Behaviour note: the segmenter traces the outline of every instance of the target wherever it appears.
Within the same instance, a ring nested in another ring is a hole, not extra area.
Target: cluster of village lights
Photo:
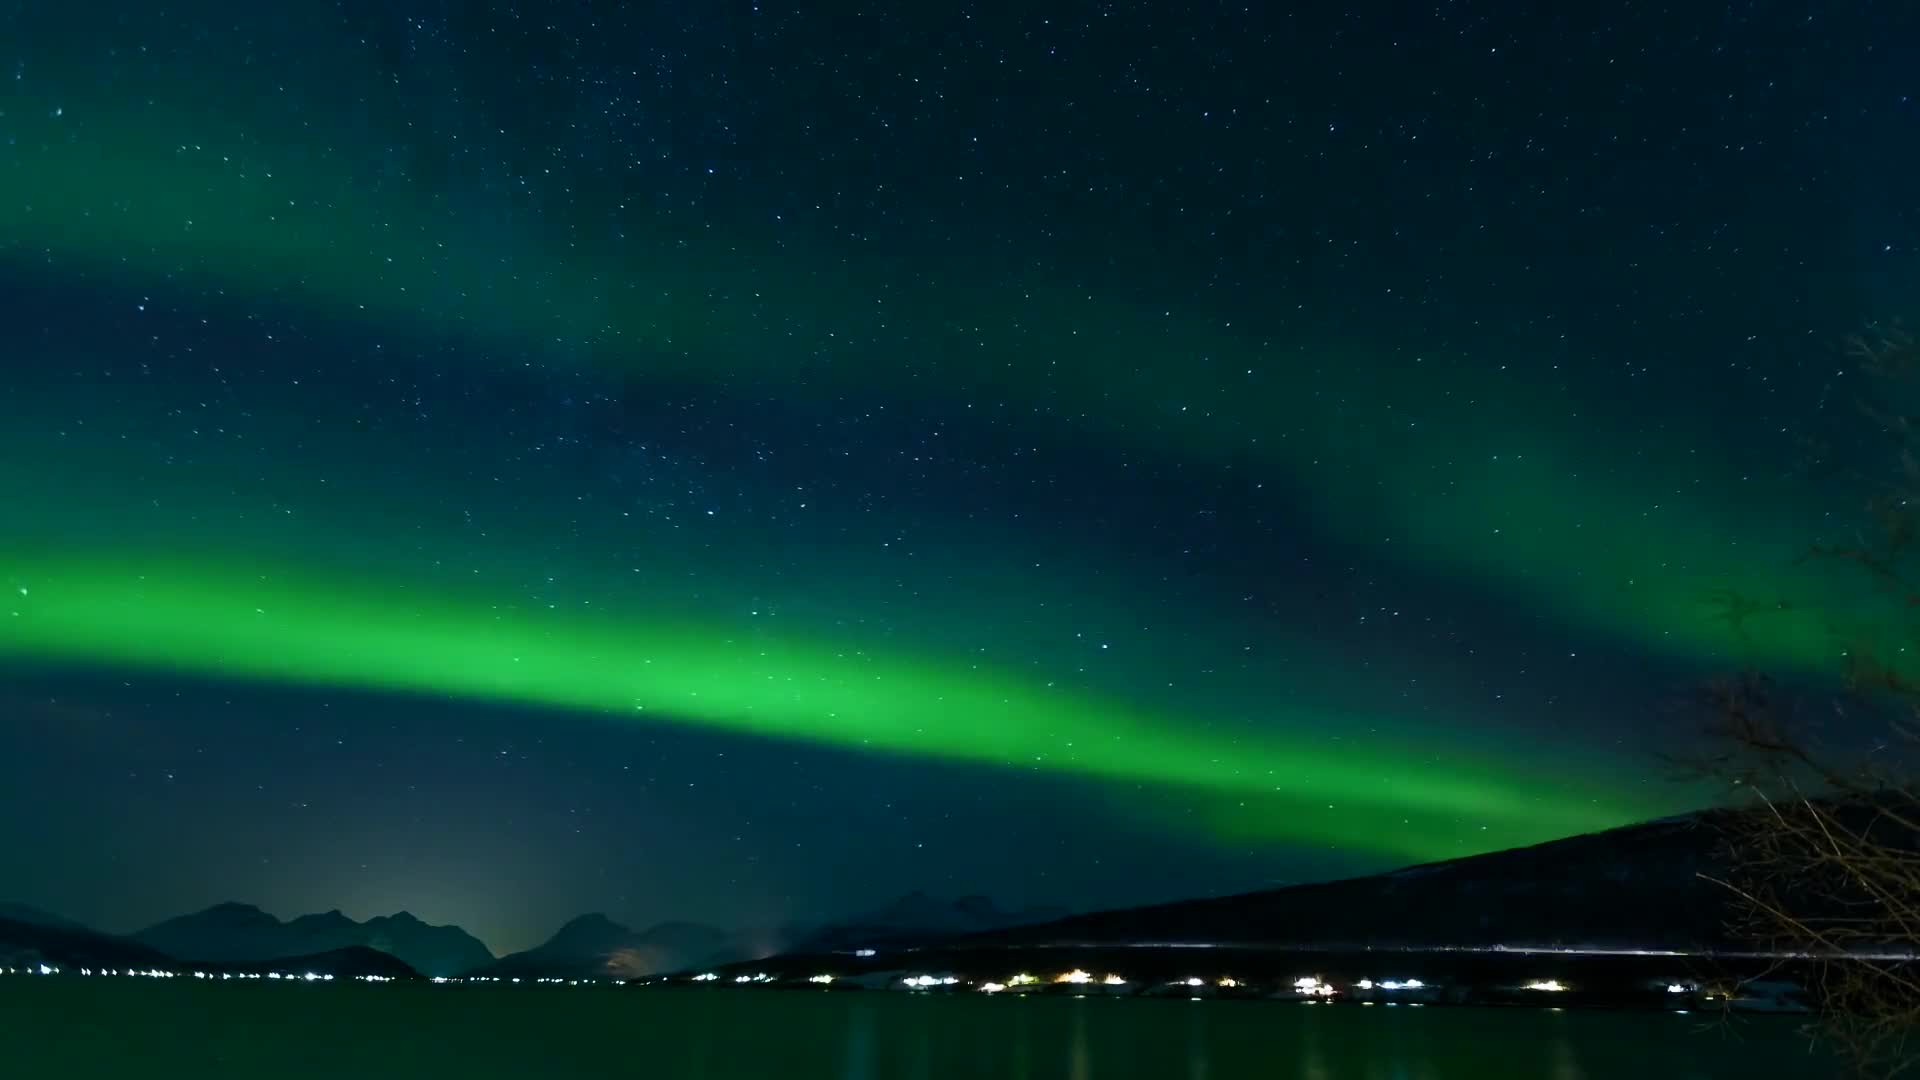
[[[67,967],[38,963],[17,967],[0,965],[0,975],[20,975],[47,976],[73,974],[84,976],[168,979],[185,977],[209,981],[261,980],[291,983],[328,983],[336,981],[336,975],[311,972],[288,973],[278,972],[212,972],[199,970],[179,972],[156,969]],[[553,977],[528,978],[479,976],[467,977],[449,977],[437,976],[427,980],[435,984],[464,983],[500,983],[540,985],[580,985],[619,984],[624,980],[610,979],[603,980]],[[339,977],[338,981],[373,983],[391,983],[399,980],[394,976],[363,974]],[[771,976],[762,976],[760,981],[770,981]]]
[[[1118,973],[1099,977],[1081,969],[1074,969],[1051,977],[1051,982],[1062,985],[1120,987],[1129,985],[1129,981]],[[1292,990],[1308,1001],[1332,999],[1343,991],[1319,976],[1300,976],[1290,984]],[[1428,989],[1428,984],[1417,978],[1381,980],[1361,979],[1352,985],[1358,991],[1416,992]],[[913,991],[958,985],[962,980],[952,975],[915,974],[900,978],[899,984]],[[975,987],[982,993],[993,994],[1016,988],[1033,986],[1047,980],[1022,972],[1002,981],[982,981]],[[1236,989],[1247,985],[1235,978],[1223,976],[1210,980],[1195,976],[1174,981],[1166,985],[1196,990],[1212,986],[1221,989]],[[1520,989],[1533,992],[1555,993],[1570,990],[1568,985],[1556,979],[1540,979],[1521,984]],[[837,976],[821,974],[810,977],[809,982],[829,985]],[[1669,993],[1685,993],[1688,987],[1675,983],[1665,986]],[[695,977],[697,981],[710,981],[717,977],[710,973]]]
[[[84,976],[140,977],[168,979],[186,975],[198,980],[264,980],[297,983],[334,982],[335,975],[310,972],[298,973],[175,972],[156,969],[81,968],[77,972]],[[1038,985],[1046,980],[1058,985],[1121,987],[1131,985],[1121,974],[1096,975],[1078,968],[1045,979],[1028,973],[1015,974],[1004,981],[983,981],[975,985],[978,991],[989,994]],[[431,983],[498,983],[548,985],[590,985],[618,980],[552,978],[481,977],[462,978],[432,977]],[[1309,1001],[1331,999],[1341,992],[1319,976],[1309,975],[1292,980],[1291,990]],[[898,984],[912,991],[959,986],[963,981],[955,975],[915,974],[898,979]],[[1352,985],[1359,991],[1421,991],[1428,985],[1417,978],[1395,980],[1361,979]],[[1236,989],[1246,985],[1233,977],[1218,977],[1210,980],[1195,976],[1176,980],[1166,985],[1197,991],[1210,985],[1222,989]],[[41,963],[18,967],[0,967],[0,975],[27,975],[48,976],[63,974],[61,967]],[[1551,993],[1565,992],[1571,987],[1555,978],[1533,980],[1519,986],[1524,991]],[[731,982],[738,985],[765,985],[780,981],[776,976],[764,972],[731,976]],[[807,983],[828,986],[843,977],[822,972],[808,977]],[[377,984],[396,981],[392,976],[358,975],[347,980]],[[691,976],[692,982],[707,983],[720,981],[722,976],[712,971]],[[1682,983],[1670,983],[1664,987],[1669,994],[1683,994],[1692,988]]]
[[[1016,974],[1003,981],[991,980],[978,982],[973,987],[982,993],[995,994],[1048,982],[1058,985],[1118,987],[1130,986],[1129,980],[1117,973],[1100,976],[1078,968],[1044,979],[1029,973]],[[916,973],[903,976],[893,982],[911,991],[959,986],[964,980],[951,974]],[[1290,983],[1292,991],[1309,1000],[1332,999],[1342,991],[1319,976],[1301,976]],[[1400,980],[1358,980],[1353,988],[1363,991],[1420,991],[1428,985],[1417,977]],[[1247,985],[1238,979],[1222,976],[1210,980],[1195,976],[1171,981],[1168,986],[1197,990],[1211,986],[1221,989],[1236,989]],[[1569,988],[1555,979],[1525,983],[1523,989],[1541,991],[1562,991]],[[733,976],[735,984],[768,983],[777,981],[772,975],[760,974]],[[827,973],[808,976],[807,983],[826,986],[846,977]],[[719,981],[722,977],[713,971],[691,976],[691,981],[706,983]]]
[[[513,984],[586,986],[604,984],[620,985],[625,980],[615,979],[598,980],[589,978],[540,977],[532,978],[489,976],[448,977],[443,976],[434,976],[428,980],[437,985],[464,983],[504,983]],[[379,981],[392,981],[389,977]]]
[[[244,973],[193,971],[184,973],[154,969],[81,968],[77,968],[77,974],[84,976],[172,979],[184,975],[199,980],[227,981],[234,980],[262,980],[293,982],[333,982],[335,975],[309,972],[301,973]],[[0,967],[0,975],[27,975],[48,976],[75,973],[59,967],[41,963],[22,967]],[[374,975],[353,976],[353,981],[376,982],[394,982],[391,977]]]

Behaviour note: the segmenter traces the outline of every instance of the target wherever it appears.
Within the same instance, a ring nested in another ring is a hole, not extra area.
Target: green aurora
[[[8,107],[18,148],[0,171],[0,259],[128,289],[162,283],[399,333],[480,341],[501,357],[532,351],[591,373],[773,383],[794,397],[1029,402],[1024,422],[1207,468],[1247,460],[1296,486],[1315,525],[1384,559],[1461,578],[1548,624],[1677,661],[1829,670],[1837,654],[1833,579],[1788,571],[1814,498],[1783,481],[1747,481],[1745,463],[1671,433],[1643,433],[1615,471],[1582,471],[1619,433],[1581,412],[1567,383],[1533,367],[1491,377],[1436,359],[1382,385],[1390,341],[1323,341],[1275,347],[1276,328],[1235,324],[1197,306],[1082,287],[1070,272],[954,261],[931,277],[906,272],[912,257],[851,253],[794,231],[628,210],[617,251],[511,191],[461,204],[456,188],[392,169],[338,117],[263,88],[197,85],[163,64],[146,83],[97,87],[72,56],[64,87]],[[295,466],[278,454],[257,490],[206,465],[171,492],[167,540],[0,546],[0,566],[19,592],[0,608],[0,655],[35,663],[117,665],[291,684],[452,695],[1062,775],[1209,800],[1212,827],[1419,859],[1503,847],[1665,813],[1688,799],[1620,782],[1631,765],[1596,757],[1590,783],[1542,773],[1538,748],[1464,753],[1443,733],[1334,745],[1331,707],[1273,703],[1249,726],[1244,708],[1119,699],[1093,686],[1053,686],[1013,662],[941,655],[817,623],[766,631],[739,617],[736,601],[691,610],[634,593],[601,606],[540,612],[491,572],[475,585],[387,567],[359,574],[327,560],[324,543],[282,543],[212,523],[222,500],[238,499],[258,515]],[[47,541],[87,515],[60,496],[137,467],[137,449],[105,447],[46,465],[26,456],[55,422],[24,393],[0,405],[13,506],[40,510]],[[334,528],[377,549],[390,537],[380,514],[334,514],[307,486],[297,528]],[[1726,594],[1791,601],[1744,623],[1720,618]],[[538,547],[539,535],[503,529],[489,558],[503,568]],[[578,558],[586,580],[609,577],[602,551]],[[1043,575],[1031,587],[1073,593],[1073,575]]]
[[[6,564],[39,583],[11,598],[0,626],[0,650],[39,660],[87,659],[240,678],[448,694],[632,716],[646,714],[757,735],[1189,789],[1254,804],[1284,836],[1412,857],[1462,853],[1461,834],[1474,834],[1469,850],[1497,848],[1612,824],[1646,811],[1646,806],[1574,797],[1580,788],[1526,781],[1526,762],[1499,759],[1420,766],[1434,755],[1409,746],[1329,747],[1305,738],[1208,736],[1168,716],[1145,715],[1090,695],[1061,692],[1002,674],[811,642],[742,635],[735,628],[517,612],[450,594],[350,580],[304,580],[292,573],[165,562],[67,560],[10,553]],[[1306,730],[1312,719],[1278,716]]]
[[[963,270],[918,285],[889,261],[797,256],[733,229],[723,252],[677,221],[658,222],[655,241],[630,241],[621,258],[599,257],[559,236],[499,237],[462,223],[440,195],[388,177],[370,191],[353,169],[221,124],[151,106],[131,116],[109,106],[85,120],[89,139],[61,138],[68,114],[29,127],[10,171],[0,175],[0,231],[16,256],[123,279],[179,282],[384,325],[477,336],[509,351],[560,342],[559,360],[655,376],[777,380],[796,396],[856,391],[904,402],[925,394],[1059,402],[1044,420],[1204,463],[1246,457],[1278,468],[1312,502],[1315,520],[1396,557],[1473,575],[1491,588],[1642,648],[1687,658],[1826,670],[1837,656],[1827,589],[1786,572],[1811,537],[1793,525],[1822,518],[1817,509],[1783,520],[1780,506],[1810,507],[1808,492],[1756,481],[1714,445],[1637,434],[1629,472],[1581,470],[1607,426],[1582,417],[1567,390],[1520,369],[1495,380],[1445,364],[1405,367],[1383,384],[1384,352],[1364,342],[1330,343],[1279,359],[1265,338],[1193,312],[1157,312],[1043,281],[982,279]],[[1789,602],[1731,635],[1720,604],[1726,594]],[[796,365],[789,357],[832,347],[841,359]]]

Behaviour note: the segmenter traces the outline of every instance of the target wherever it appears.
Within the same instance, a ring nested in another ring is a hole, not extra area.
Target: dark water
[[[933,998],[884,993],[687,992],[613,988],[211,985],[67,978],[0,981],[0,1077],[431,1078],[679,1077],[867,1080],[969,1078],[1216,1080],[1251,1078],[1390,1080],[1676,1080],[1837,1076],[1833,1061],[1809,1050],[1795,1020],[1768,1018],[1726,1023],[1702,1015],[1343,1006],[1169,1000]]]

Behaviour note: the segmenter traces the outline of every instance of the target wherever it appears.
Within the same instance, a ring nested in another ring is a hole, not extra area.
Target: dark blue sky
[[[1920,251],[1912,10],[1895,4],[1316,7],[1302,12],[1178,4],[812,10],[785,5],[293,3],[0,7],[0,391],[0,578],[20,597],[0,638],[0,894],[122,930],[220,900],[461,922],[499,949],[525,947],[579,911],[757,926],[843,914],[913,888],[1091,907],[1255,887],[1524,842],[1698,803],[1657,761],[1690,726],[1689,692],[1709,676],[1753,664],[1818,687],[1839,651],[1827,621],[1778,618],[1728,632],[1719,597],[1794,595],[1853,612],[1845,580],[1792,569],[1801,547],[1854,521],[1883,458],[1855,406],[1870,392],[1839,342],[1910,307]],[[538,675],[501,672],[495,650],[543,652]],[[635,675],[648,649],[679,657],[672,673]]]

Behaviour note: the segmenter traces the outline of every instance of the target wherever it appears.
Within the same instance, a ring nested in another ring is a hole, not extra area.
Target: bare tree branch
[[[1866,506],[1869,525],[1845,543],[1812,545],[1802,559],[1858,567],[1864,595],[1887,607],[1896,638],[1844,628],[1843,697],[1834,703],[1834,716],[1849,728],[1882,717],[1887,735],[1865,753],[1827,751],[1813,738],[1803,710],[1769,678],[1751,674],[1715,683],[1706,693],[1710,747],[1693,762],[1694,772],[1719,779],[1739,797],[1718,821],[1723,825],[1726,875],[1700,874],[1734,898],[1733,934],[1767,948],[1808,959],[1812,991],[1827,1032],[1866,1071],[1893,1077],[1920,1063],[1910,1043],[1920,1027],[1920,846],[1920,792],[1915,788],[1912,756],[1920,752],[1920,578],[1920,418],[1902,409],[1903,389],[1920,386],[1920,341],[1898,325],[1871,328],[1846,340],[1846,350],[1884,393],[1861,407],[1892,440],[1892,476]],[[1733,627],[1776,607],[1729,595],[1716,598]]]

